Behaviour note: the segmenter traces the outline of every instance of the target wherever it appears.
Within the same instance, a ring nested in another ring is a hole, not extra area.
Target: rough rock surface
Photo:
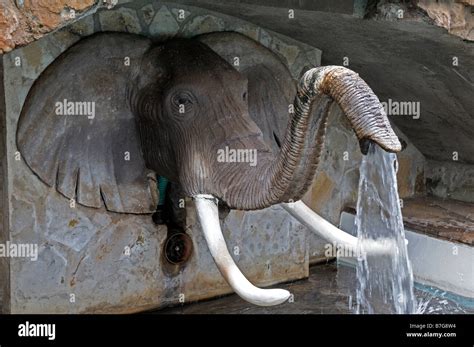
[[[25,45],[41,37],[45,34],[70,22],[87,13],[95,11],[98,6],[105,2],[97,0],[26,0],[22,1],[16,0],[0,0],[0,53],[8,52],[17,46]]]
[[[118,0],[0,0],[0,54],[10,51],[16,47],[25,45],[41,37],[45,34],[74,21],[78,18],[93,13],[99,6],[113,7]],[[446,28],[452,34],[467,40],[474,40],[474,17],[472,13],[473,0],[441,0],[437,1],[427,0],[418,0],[417,6],[424,10],[436,25]],[[382,18],[392,20],[400,19],[400,14],[403,13],[403,17],[413,17],[403,4],[384,0],[379,2],[377,10],[377,18]]]
[[[474,17],[472,13],[472,9],[474,5],[474,0],[440,0],[436,1],[428,0],[419,0],[418,6],[427,12],[428,16],[433,19],[436,25],[446,28],[449,32],[449,33],[460,37],[467,40],[474,41]]]

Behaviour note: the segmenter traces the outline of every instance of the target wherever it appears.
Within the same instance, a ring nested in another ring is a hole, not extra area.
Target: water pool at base
[[[474,314],[474,299],[465,297],[434,287],[415,282],[414,285],[414,294],[417,304],[415,311],[416,314],[461,314],[465,313],[470,314]],[[357,281],[355,267],[340,262],[337,266],[337,276],[338,285],[347,288],[350,302],[352,295],[355,295],[356,291],[345,284],[346,282]],[[384,312],[382,307],[377,313],[391,313],[389,312]],[[356,312],[355,307],[349,304],[349,308]]]
[[[333,262],[328,264],[311,266],[309,278],[289,283],[273,286],[290,290],[294,295],[294,301],[272,307],[259,307],[245,302],[234,294],[202,302],[186,304],[155,311],[160,314],[355,314],[355,309],[357,282],[355,267],[340,263]],[[474,299],[464,298],[448,292],[415,283],[415,296],[419,306],[418,313],[427,314],[474,314]]]

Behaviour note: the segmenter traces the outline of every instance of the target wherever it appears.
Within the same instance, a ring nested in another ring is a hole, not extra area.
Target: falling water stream
[[[385,152],[378,146],[371,143],[368,153],[363,159],[360,169],[360,175],[356,222],[358,241],[358,260],[356,269],[358,282],[357,293],[357,313],[415,313],[417,306],[413,286],[413,275],[408,255],[397,187],[396,172],[398,163],[395,154]],[[389,252],[382,254],[373,254],[365,251],[373,241],[386,245]]]

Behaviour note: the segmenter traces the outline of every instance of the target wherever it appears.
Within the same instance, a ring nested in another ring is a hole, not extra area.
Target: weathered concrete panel
[[[461,163],[454,160],[450,162],[448,161],[441,161],[429,160],[427,163],[427,171],[426,175],[427,181],[427,187],[428,193],[441,198],[448,198],[468,202],[474,202],[474,166]]]

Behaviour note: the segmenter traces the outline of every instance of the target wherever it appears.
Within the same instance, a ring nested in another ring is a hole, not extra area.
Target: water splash
[[[358,241],[358,256],[357,269],[358,286],[356,294],[356,313],[394,313],[403,314],[416,312],[417,306],[413,288],[413,275],[407,252],[402,216],[397,188],[396,169],[398,165],[395,154],[385,152],[378,146],[371,143],[368,153],[363,159],[360,169],[360,175],[356,222]],[[382,255],[363,252],[375,241],[390,245],[390,251]]]

